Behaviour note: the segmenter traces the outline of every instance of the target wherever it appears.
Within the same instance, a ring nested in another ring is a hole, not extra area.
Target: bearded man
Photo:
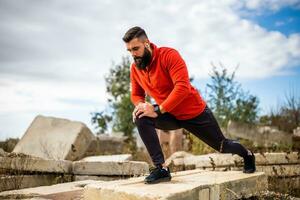
[[[191,85],[186,64],[176,49],[165,47],[158,47],[154,44],[150,42],[145,31],[139,27],[133,27],[126,32],[123,38],[127,49],[132,56],[134,60],[131,67],[130,80],[131,78],[131,99],[136,108],[132,113],[133,119],[136,124],[139,133],[156,168],[145,179],[145,183],[149,184],[172,180],[170,170],[165,164],[164,156],[157,136],[156,129],[171,130],[183,128],[193,134],[214,149],[222,153],[228,153],[237,154],[244,159],[244,173],[252,173],[256,171],[255,162],[255,158],[252,152],[243,147],[239,142],[225,138],[213,114],[197,90]],[[146,94],[150,96],[155,100],[156,104],[152,105],[151,103],[145,101]]]

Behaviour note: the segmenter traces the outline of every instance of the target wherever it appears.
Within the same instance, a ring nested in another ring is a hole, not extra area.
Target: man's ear
[[[147,39],[145,42],[145,46],[146,48],[150,48],[150,41]]]

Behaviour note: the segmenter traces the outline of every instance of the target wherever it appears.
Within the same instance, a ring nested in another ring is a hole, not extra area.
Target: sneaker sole
[[[154,181],[148,182],[145,181],[145,184],[154,184],[162,182],[167,182],[171,181],[171,177],[166,177],[164,178],[158,179]]]
[[[257,169],[254,169],[250,170],[244,170],[243,173],[250,174],[250,173],[254,173],[256,170]]]

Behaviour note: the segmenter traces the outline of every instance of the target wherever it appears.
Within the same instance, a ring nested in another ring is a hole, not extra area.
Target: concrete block
[[[103,176],[87,175],[75,175],[74,178],[75,181],[91,180],[100,181],[112,181],[116,180],[127,179],[131,177],[129,176],[105,176],[101,175]]]
[[[25,175],[19,174],[21,175],[1,175],[0,178],[0,191],[13,190],[27,188],[40,186],[49,185],[55,184],[63,182],[68,182],[72,181],[72,176],[70,175],[65,175],[63,176],[54,174],[40,175]]]
[[[9,155],[7,154],[9,153],[5,152],[1,147],[0,149],[0,157],[5,156]]]
[[[133,176],[137,176],[146,174],[149,170],[149,165],[145,162],[132,161],[116,162],[93,162],[79,161],[75,161],[77,162],[73,162],[73,173],[76,175],[122,175],[126,176],[128,175]]]
[[[171,164],[175,166],[179,166],[184,165],[184,169],[190,166],[194,166],[196,168],[207,168],[232,167],[243,166],[243,159],[237,155],[228,154],[214,153],[211,154],[201,155],[194,156],[196,155],[190,155],[186,154],[186,155],[181,157],[174,154],[167,160],[166,164]],[[256,165],[267,165],[290,164],[295,164],[300,163],[300,157],[298,152],[292,152],[290,153],[266,153],[262,154],[258,153],[255,154],[256,160]]]
[[[198,200],[202,198],[210,200],[216,200],[220,199],[225,200],[238,199],[255,195],[267,189],[267,179],[265,175],[260,172],[252,174],[245,174],[241,172],[234,171],[222,172],[210,172],[202,170],[192,170],[190,171],[179,172],[173,175],[172,181],[149,185],[143,183],[144,177],[134,178],[126,180],[114,181],[103,183],[96,183],[87,185],[84,189],[84,199],[94,200],[99,199],[130,200]]]
[[[193,156],[193,154],[188,153],[184,151],[178,151],[174,153],[167,159],[166,159],[165,163],[167,164],[165,165],[170,165],[173,160],[178,159],[182,159],[183,161],[183,158],[191,156]]]
[[[33,121],[21,139],[17,144],[13,151],[13,152],[18,153],[23,153],[29,155],[43,158],[47,159],[70,160],[77,160],[81,158],[84,154],[92,140],[96,138],[87,127],[86,125],[80,122],[70,121],[70,120],[51,117],[46,117],[39,115]]]
[[[69,174],[72,173],[72,161],[60,160],[43,159],[34,157],[26,156],[19,156],[17,155],[13,157],[0,157],[0,165],[2,170],[12,171],[25,172],[37,172],[58,173],[65,173]]]
[[[233,166],[237,165],[242,162],[242,158],[240,158],[236,156],[232,156],[232,154],[224,154],[216,153],[212,153],[210,154],[195,156],[184,157],[184,163],[186,166],[190,165],[194,165],[197,167],[195,168],[210,167],[216,167]]]
[[[283,152],[281,153],[263,153],[265,154],[257,153],[255,154],[256,160],[256,164],[259,165],[266,165],[283,164],[292,164],[299,163],[300,165],[300,156],[298,152],[293,152],[287,153]]]
[[[267,176],[284,177],[293,177],[300,176],[300,165],[275,165],[271,166],[257,166],[257,171],[259,171],[264,172]]]
[[[132,155],[130,154],[119,154],[117,155],[104,155],[94,156],[86,157],[82,159],[81,160],[81,161],[94,162],[117,162],[128,161],[132,160]]]
[[[107,135],[105,134],[100,134],[102,135],[96,136],[96,139],[92,141],[85,153],[84,156],[84,157],[97,155],[101,154],[102,155],[106,155],[119,154],[123,153],[124,145],[124,140],[127,138],[123,137],[120,137]]]
[[[204,199],[202,200],[207,199],[211,198],[210,197],[210,188],[205,188],[207,189],[203,189],[199,191],[199,195],[197,196],[199,196],[199,200]]]
[[[27,199],[31,198],[38,199],[59,199],[64,200],[73,199],[81,199],[84,186],[88,184],[95,183],[96,181],[91,180],[88,180],[84,181],[80,181],[65,183],[57,184],[49,186],[45,186],[29,188],[25,189],[16,190],[1,192],[0,195],[0,199],[10,199],[14,198],[14,199],[18,198]]]

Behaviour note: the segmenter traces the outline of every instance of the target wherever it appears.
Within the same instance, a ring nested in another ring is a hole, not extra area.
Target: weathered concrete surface
[[[64,175],[64,176],[52,174],[42,175],[24,175],[21,174],[17,175],[1,175],[0,178],[0,191],[12,190],[19,189],[34,187],[55,184],[63,182],[68,182],[72,181],[72,176],[70,175]]]
[[[127,179],[131,177],[129,176],[120,175],[118,176],[107,176],[101,175],[103,176],[87,175],[75,175],[74,178],[75,181],[91,180],[100,181],[113,181],[123,179]]]
[[[198,155],[198,156],[186,154],[182,153],[176,153],[166,160],[166,163],[179,166],[183,164],[186,169],[190,166],[194,166],[194,168],[209,168],[226,167],[230,166],[231,167],[243,166],[243,159],[236,155],[215,153],[203,155]],[[258,153],[255,154],[256,160],[256,165],[271,165],[294,164],[300,164],[300,157],[298,152],[293,152],[289,153],[266,153],[262,154]]]
[[[256,160],[256,167],[258,172],[264,172],[267,177],[268,175],[269,184],[270,188],[281,188],[277,191],[287,192],[287,189],[292,190],[299,190],[296,183],[294,183],[294,180],[300,180],[300,154],[297,152],[293,152],[289,153],[273,153],[255,154]],[[243,171],[243,162],[241,158],[236,155],[232,156],[231,154],[211,154],[196,156],[187,154],[180,152],[182,153],[177,153],[171,156],[170,159],[167,159],[166,163],[170,163],[170,167],[171,167],[173,171],[180,171],[190,169],[203,169],[213,171],[227,171],[234,170]],[[281,187],[277,185],[280,181],[284,182],[286,186],[281,185]]]
[[[71,161],[61,160],[43,159],[35,157],[23,156],[16,156],[14,157],[0,157],[0,168],[3,170],[13,171],[24,172],[37,172],[58,173],[65,173],[69,174],[72,173],[72,163]]]
[[[94,162],[117,162],[128,161],[132,160],[132,155],[130,154],[119,154],[117,155],[104,155],[94,156],[86,157],[82,159],[81,160],[81,161]]]
[[[173,175],[172,182],[168,182],[151,185],[147,185],[143,183],[144,177],[134,178],[128,180],[114,181],[103,183],[90,184],[85,187],[84,192],[84,199],[92,200],[101,199],[128,200],[196,200],[203,199],[207,200],[230,199],[234,199],[256,195],[267,189],[267,178],[262,172],[251,174],[244,174],[241,172],[232,171],[226,172],[212,172],[200,170],[193,170],[189,171],[179,172]]]
[[[5,152],[1,147],[0,150],[0,157],[5,156],[9,153]]]
[[[34,198],[57,199],[55,200],[62,199],[60,200],[77,199],[82,199],[83,188],[88,184],[94,183],[97,182],[92,180],[88,180],[86,181],[81,181],[66,183],[58,184],[49,186],[45,186],[16,190],[1,192],[0,195],[0,199],[12,199],[21,198],[23,199]]]
[[[129,175],[134,176],[143,175],[147,173],[148,173],[149,167],[147,163],[145,162],[132,161],[116,162],[93,162],[79,161],[75,161],[77,162],[73,162],[73,173],[76,175]]]
[[[13,152],[26,154],[47,159],[70,160],[77,160],[81,158],[86,151],[92,140],[96,140],[94,136],[91,132],[86,126],[86,125],[80,122],[70,121],[70,120],[51,117],[46,117],[39,115],[33,121],[21,139],[15,147]]]
[[[299,176],[300,178],[300,165],[276,165],[272,166],[257,166],[257,171],[263,171],[268,176],[285,177],[292,177]]]
[[[98,155],[104,155],[121,154],[123,153],[124,145],[124,140],[127,138],[123,137],[112,136],[108,135],[105,134],[103,135],[96,136],[96,139],[92,141],[85,153],[83,157]]]

